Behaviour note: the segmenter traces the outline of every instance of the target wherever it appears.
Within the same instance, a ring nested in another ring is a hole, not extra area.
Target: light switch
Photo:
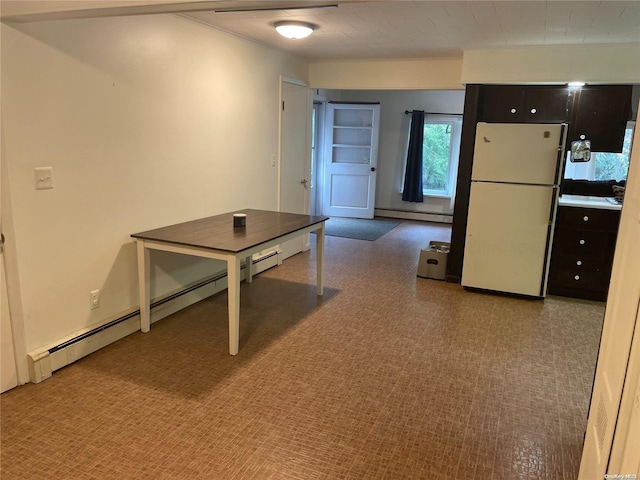
[[[34,169],[35,190],[52,189],[53,187],[53,172],[52,167],[39,167]]]

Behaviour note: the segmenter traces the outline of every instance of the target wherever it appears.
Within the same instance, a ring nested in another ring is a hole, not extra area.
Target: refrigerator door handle
[[[547,228],[547,235],[545,251],[545,264],[544,264],[540,290],[540,296],[545,298],[549,274],[549,269],[552,246],[555,228],[555,220],[557,208],[559,185],[553,185],[551,193],[551,204],[548,227]]]
[[[561,178],[564,174],[565,150],[566,140],[568,129],[568,124],[564,123],[561,125],[561,129],[560,142],[558,146],[557,165],[555,179],[554,183],[559,184],[562,180]]]
[[[553,185],[552,188],[552,192],[551,205],[549,217],[549,224],[551,227],[554,223],[555,219],[555,215],[557,207],[557,194],[559,190],[559,185]]]

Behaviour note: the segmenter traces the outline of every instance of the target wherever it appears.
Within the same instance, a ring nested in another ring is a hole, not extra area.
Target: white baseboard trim
[[[104,347],[140,330],[140,322],[139,307],[135,307],[129,310],[74,333],[48,345],[28,353],[28,358],[30,382],[39,383],[51,377],[52,373]],[[151,324],[156,322],[180,310],[198,302],[227,288],[227,280],[226,269],[217,274],[177,290],[152,301],[151,316]],[[254,275],[282,263],[280,250],[276,250],[254,261]],[[241,272],[241,279],[244,279],[245,268]]]
[[[374,215],[376,216],[401,219],[425,221],[451,224],[453,219],[452,215],[437,214],[433,213],[404,211],[384,209],[374,209]]]

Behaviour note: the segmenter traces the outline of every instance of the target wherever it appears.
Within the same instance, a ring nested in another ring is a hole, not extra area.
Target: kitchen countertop
[[[610,201],[608,197],[587,196],[575,195],[570,195],[564,194],[559,197],[559,206],[590,208],[614,210],[621,210],[622,206],[621,204],[612,203],[613,197]]]

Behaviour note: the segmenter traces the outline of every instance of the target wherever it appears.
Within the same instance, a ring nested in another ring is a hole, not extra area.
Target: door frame
[[[640,466],[640,450],[638,446],[640,442],[640,302],[638,302],[634,331],[623,390],[618,414],[618,418],[622,420],[616,428],[609,460],[609,469],[610,473],[617,472],[640,473],[632,470]]]
[[[311,203],[311,210],[316,215],[324,215],[323,207],[324,197],[324,177],[326,156],[325,153],[325,130],[326,108],[328,101],[328,97],[320,93],[320,89],[313,89],[312,109],[317,110],[315,130],[310,133],[315,136],[316,161],[312,166],[311,178],[313,185]]]
[[[624,204],[622,210],[609,291],[607,299],[601,339],[593,385],[579,475],[579,479],[603,478],[606,473],[622,475],[635,472],[625,472],[620,470],[636,463],[632,468],[637,468],[640,457],[637,447],[627,449],[627,440],[640,438],[640,368],[630,360],[639,359],[640,326],[638,322],[640,315],[640,297],[638,291],[638,266],[640,262],[640,255],[637,251],[635,232],[640,222],[640,137],[636,135],[633,143]],[[615,365],[614,375],[607,375],[607,369]]]
[[[311,168],[310,208],[311,215],[322,215],[322,198],[321,200],[322,187],[321,166],[324,162],[323,128],[325,103],[319,99],[315,94],[312,105],[312,114],[315,115],[315,130],[313,122],[311,131],[312,141]],[[313,156],[315,152],[315,160]]]

